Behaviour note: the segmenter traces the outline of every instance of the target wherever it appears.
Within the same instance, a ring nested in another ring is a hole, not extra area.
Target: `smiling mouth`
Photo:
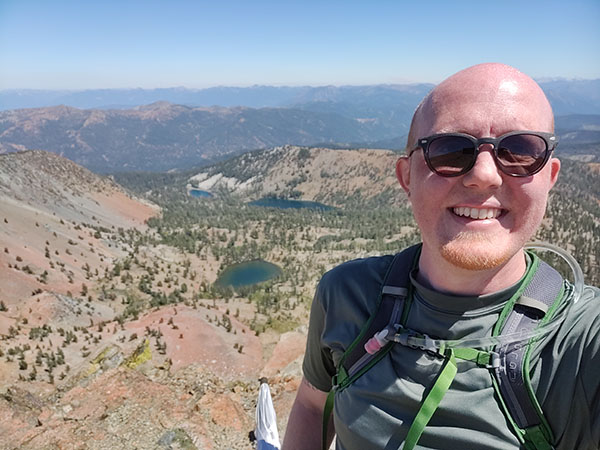
[[[502,214],[502,210],[497,208],[482,208],[460,207],[455,207],[451,209],[454,214],[461,217],[466,217],[472,219],[480,220],[489,219],[494,219],[498,217]]]

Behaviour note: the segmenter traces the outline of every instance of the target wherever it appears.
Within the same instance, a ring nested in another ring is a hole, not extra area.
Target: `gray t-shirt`
[[[571,308],[561,327],[536,347],[531,360],[531,377],[534,390],[555,435],[557,450],[569,449],[588,450],[600,448],[600,301],[600,289],[586,287],[582,296]],[[420,350],[395,345],[386,356],[351,385],[335,395],[334,422],[337,436],[336,448],[340,450],[399,448],[424,398],[425,389],[432,386],[442,367],[443,361]],[[392,260],[392,255],[351,261],[335,268],[324,275],[317,289],[312,307],[307,345],[303,368],[306,379],[319,390],[329,391],[336,364],[374,311],[385,273]],[[470,362],[457,360],[458,373],[415,447],[421,449],[519,449],[519,443],[498,403],[489,371]],[[516,291],[520,283],[497,293],[475,297],[462,297],[441,294],[418,284],[411,276],[416,291],[406,327],[439,339],[457,339],[489,336],[505,303]]]

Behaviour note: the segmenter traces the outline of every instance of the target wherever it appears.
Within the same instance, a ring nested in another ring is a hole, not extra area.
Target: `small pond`
[[[328,210],[333,209],[332,207],[321,203],[312,201],[294,200],[276,198],[270,197],[266,197],[248,203],[251,205],[266,207],[270,207],[284,209],[299,209],[303,208],[316,209]]]
[[[189,190],[189,195],[194,196],[192,197],[204,198],[213,197],[213,194],[207,191],[202,190],[193,188]]]
[[[281,267],[263,260],[254,260],[229,266],[224,270],[214,284],[220,286],[228,286],[237,287],[250,285],[270,280],[279,276],[282,272]]]

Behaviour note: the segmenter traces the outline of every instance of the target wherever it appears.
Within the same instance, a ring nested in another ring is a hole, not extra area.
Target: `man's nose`
[[[495,162],[493,146],[490,144],[482,144],[479,149],[479,152],[473,168],[468,173],[464,175],[463,180],[464,185],[468,187],[476,187],[482,189],[496,188],[500,186],[503,180],[502,175]]]

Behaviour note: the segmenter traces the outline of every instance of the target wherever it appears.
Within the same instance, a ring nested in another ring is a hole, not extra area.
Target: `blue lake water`
[[[215,284],[221,286],[229,286],[236,287],[250,285],[270,280],[280,275],[282,272],[280,267],[274,264],[261,260],[255,260],[232,265],[226,268],[216,280]]]
[[[194,197],[205,198],[212,197],[213,195],[212,193],[198,189],[190,189],[189,194]]]
[[[318,202],[310,201],[294,200],[275,198],[268,197],[249,202],[250,205],[266,207],[270,207],[284,209],[298,209],[302,208],[317,209],[328,210],[333,209],[332,207]]]

